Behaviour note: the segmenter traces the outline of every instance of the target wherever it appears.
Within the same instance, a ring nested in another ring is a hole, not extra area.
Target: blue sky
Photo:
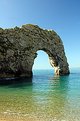
[[[21,26],[23,24],[27,24],[29,23],[36,24],[43,28],[48,29],[52,29],[56,31],[60,36],[62,39],[65,49],[66,54],[70,67],[80,67],[80,0],[0,0],[0,27],[5,28],[9,28],[17,26]],[[50,64],[49,63],[47,54],[39,51],[38,53],[38,57],[36,59],[34,64],[34,68],[51,68]]]

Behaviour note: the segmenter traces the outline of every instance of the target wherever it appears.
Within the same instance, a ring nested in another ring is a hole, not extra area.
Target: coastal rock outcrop
[[[37,56],[37,52],[38,50],[42,50],[46,52],[47,53],[49,57],[50,63],[54,69],[55,70],[55,74],[60,75],[64,75],[69,74],[69,69],[66,56],[65,55],[64,47],[62,41],[55,31],[51,30],[45,30],[41,28],[36,25],[26,24],[28,25],[23,25],[21,28],[17,27],[9,29],[4,29],[0,28],[0,78],[4,78],[21,77],[32,77],[32,69],[34,62],[34,61]]]

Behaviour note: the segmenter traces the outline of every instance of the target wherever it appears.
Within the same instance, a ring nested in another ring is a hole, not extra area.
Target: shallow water
[[[32,82],[28,83],[26,82],[9,85],[1,85],[0,88],[0,121],[2,120],[7,121],[80,121],[80,69],[72,69],[71,72],[72,73],[68,76],[63,76],[61,77],[57,76],[53,76],[53,71],[51,70],[35,70],[34,72],[34,76],[32,80]],[[27,81],[26,78],[25,81]]]

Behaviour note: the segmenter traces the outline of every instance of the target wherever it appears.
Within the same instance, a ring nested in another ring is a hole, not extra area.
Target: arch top
[[[57,33],[55,31],[51,30],[45,30],[36,25],[26,24],[28,25],[23,25],[21,28],[17,27],[9,29],[4,29],[0,28],[0,78],[4,78],[9,77],[7,78],[18,77],[32,77],[32,69],[34,62],[35,57],[36,59],[36,53],[38,50],[42,50],[46,52],[47,53],[49,57],[50,63],[54,69],[55,70],[55,74],[60,75],[64,75],[69,74],[69,68],[65,54],[63,43],[61,39]]]

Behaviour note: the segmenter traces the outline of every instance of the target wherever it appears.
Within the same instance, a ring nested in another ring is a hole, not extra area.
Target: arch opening
[[[35,59],[34,60],[33,69],[53,69],[54,73],[57,75],[59,75],[60,71],[60,68],[58,66],[58,62],[56,58],[57,58],[57,56],[52,54],[48,49],[42,48],[44,49],[38,50],[35,54]],[[40,54],[43,54],[39,56],[36,56]],[[41,59],[41,63],[40,61]],[[35,61],[36,61],[36,62],[35,63]]]
[[[42,69],[42,70],[45,69],[53,69],[49,61],[49,56],[47,52],[43,50],[38,50],[36,54],[38,56],[34,59],[33,70]]]
[[[47,47],[47,49],[45,48],[40,48],[42,49],[38,49],[36,52],[35,50],[34,57],[33,61],[35,61],[35,59],[37,56],[37,52],[40,51],[44,52],[44,53],[48,56],[46,57],[50,59],[45,59],[50,61],[46,64],[50,64],[51,65],[50,68],[54,70],[54,74],[59,75],[64,75],[65,73],[65,75],[69,74],[68,65],[66,57],[64,56],[64,58],[62,58],[53,50],[50,51],[50,49],[49,51]],[[33,66],[33,70],[35,66],[33,62],[32,68]],[[47,61],[43,60],[45,61],[44,64],[45,66],[45,62]],[[65,64],[66,61],[66,66]],[[65,53],[63,54],[65,55]],[[44,58],[43,57],[43,59],[44,59]],[[39,62],[39,59],[38,60]],[[64,62],[64,60],[65,60],[65,61]],[[40,64],[39,65],[40,67]],[[44,68],[44,67],[43,66],[43,68]],[[51,68],[51,67],[52,67],[53,68]],[[42,69],[42,68],[41,67],[41,69]],[[67,70],[67,71],[66,72],[66,70]]]

